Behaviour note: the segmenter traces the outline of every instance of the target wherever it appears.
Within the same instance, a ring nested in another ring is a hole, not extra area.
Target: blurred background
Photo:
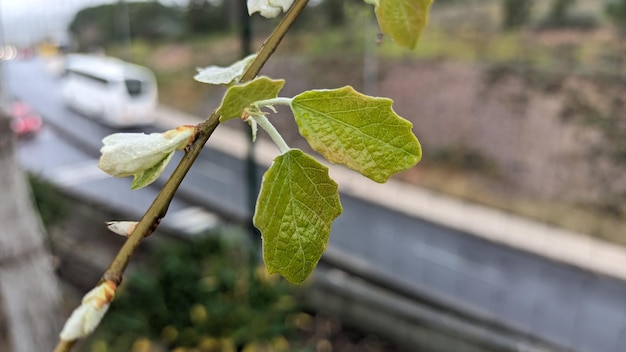
[[[308,89],[352,86],[366,94],[390,97],[398,114],[411,121],[425,153],[417,167],[397,175],[387,185],[378,185],[333,166],[330,174],[339,181],[344,213],[333,226],[329,248],[310,282],[301,287],[292,287],[276,276],[268,276],[259,258],[260,240],[250,221],[262,175],[277,152],[263,133],[252,147],[248,125],[233,120],[220,126],[184,182],[158,233],[147,239],[101,328],[78,348],[86,351],[626,351],[626,140],[626,0],[434,0],[428,24],[415,51],[401,49],[379,31],[372,7],[359,0],[312,0],[261,74],[287,80],[281,96],[292,96]],[[58,281],[56,317],[60,322],[95,283],[123,241],[101,226],[105,220],[136,220],[150,204],[169,171],[151,187],[131,192],[129,179],[112,179],[96,168],[102,137],[119,131],[151,133],[201,121],[219,105],[224,89],[192,80],[199,67],[228,64],[258,49],[279,20],[246,15],[245,1],[197,0],[128,1],[70,0],[0,0],[1,97],[9,120],[0,139],[16,161],[4,168],[27,180],[27,193],[13,192],[2,198],[7,228],[0,233],[0,285],[5,317],[0,324],[0,351],[19,351],[14,307],[24,305],[1,271],[22,252],[1,249],[22,247],[9,221],[39,223],[36,219],[11,216],[15,204],[28,203],[31,195],[45,226],[32,230]],[[271,118],[290,146],[310,151],[286,109]]]

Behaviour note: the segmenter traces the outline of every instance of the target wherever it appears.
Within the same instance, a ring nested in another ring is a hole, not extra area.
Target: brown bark
[[[0,113],[0,296],[5,322],[13,352],[49,351],[53,349],[58,337],[61,316],[60,305],[61,300],[60,289],[44,239],[44,230],[39,217],[33,206],[29,187],[24,174],[16,160],[14,152],[14,140],[9,124],[9,120]]]

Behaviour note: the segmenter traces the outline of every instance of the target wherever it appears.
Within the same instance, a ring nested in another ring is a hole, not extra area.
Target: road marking
[[[219,217],[215,214],[207,211],[201,207],[197,206],[191,206],[170,214],[165,218],[169,225],[188,234],[193,235],[215,228],[219,222]]]
[[[82,183],[108,178],[109,176],[104,172],[98,168],[98,159],[91,159],[89,160],[80,162],[75,164],[65,165],[52,171],[51,175],[51,179],[61,186],[71,186]]]

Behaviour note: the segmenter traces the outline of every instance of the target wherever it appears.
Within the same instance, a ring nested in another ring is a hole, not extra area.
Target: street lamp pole
[[[257,166],[255,154],[255,145],[250,137],[248,147],[248,152],[246,160],[247,189],[248,201],[248,207],[251,217],[254,213],[256,205],[256,199],[259,188]],[[238,5],[239,11],[240,34],[241,48],[241,56],[244,57],[250,55],[252,51],[252,39],[251,22],[250,17],[247,11],[247,0],[240,0]],[[250,220],[249,226],[250,232],[255,239],[259,239],[260,235],[258,231]]]

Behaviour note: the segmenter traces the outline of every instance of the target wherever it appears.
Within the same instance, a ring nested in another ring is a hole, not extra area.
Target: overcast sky
[[[82,8],[98,4],[110,3],[118,0],[0,0],[1,24],[4,39],[5,43],[24,44],[39,41],[47,37],[59,38],[66,29],[73,16]],[[161,0],[162,3],[169,4],[186,4],[189,0]]]

